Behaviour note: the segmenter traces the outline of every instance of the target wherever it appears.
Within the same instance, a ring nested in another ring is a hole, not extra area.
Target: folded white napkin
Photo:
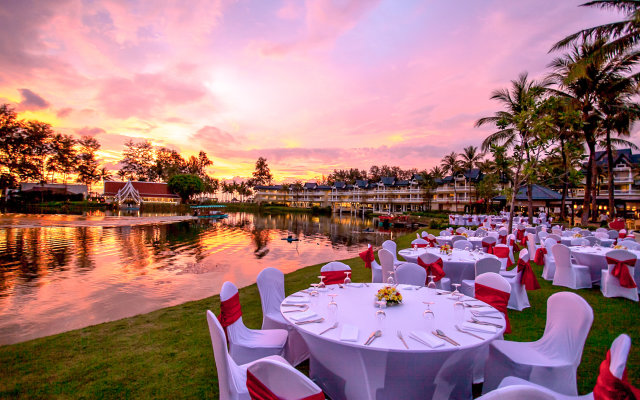
[[[487,307],[483,308],[474,308],[472,309],[472,313],[474,313],[478,315],[489,315],[493,314],[500,313],[499,311],[493,308]]]
[[[497,331],[496,327],[492,326],[485,325],[481,325],[472,323],[465,322],[461,326],[463,330],[475,331],[479,332],[490,333],[496,333]]]
[[[351,287],[360,288],[364,286],[362,283],[351,283],[347,286]]]
[[[288,297],[286,300],[287,303],[292,304],[305,304],[310,302],[310,299],[307,297]]]
[[[398,285],[398,288],[402,290],[414,290],[418,288],[417,286],[405,284],[400,284],[402,285]]]
[[[356,342],[358,339],[359,330],[357,326],[352,325],[348,324],[343,324],[340,336],[340,340],[343,341],[347,341]]]
[[[411,331],[409,336],[417,341],[426,345],[429,347],[434,348],[439,347],[444,345],[445,341],[434,336],[430,333],[419,331]]]
[[[299,313],[295,313],[295,315],[291,315],[291,319],[298,322],[314,319],[315,318],[319,316],[316,313],[311,310],[309,310]]]

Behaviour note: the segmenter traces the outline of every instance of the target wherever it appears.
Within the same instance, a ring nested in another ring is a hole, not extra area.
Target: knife
[[[376,331],[373,331],[367,339],[364,344],[367,345],[372,338],[375,334]]]

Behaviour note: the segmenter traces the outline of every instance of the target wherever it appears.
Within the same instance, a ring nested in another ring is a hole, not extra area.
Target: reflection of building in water
[[[106,203],[117,202],[122,202],[129,198],[135,203],[167,203],[180,204],[180,197],[174,193],[170,191],[167,184],[162,182],[150,182],[130,181],[126,182],[114,181],[104,181],[104,195]]]

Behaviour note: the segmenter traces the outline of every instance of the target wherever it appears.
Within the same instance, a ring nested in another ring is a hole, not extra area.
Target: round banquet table
[[[292,319],[298,312],[287,312],[295,308],[281,305],[282,316],[302,335],[310,350],[310,377],[333,399],[440,399],[445,398],[472,399],[472,389],[474,357],[481,352],[487,353],[490,342],[501,337],[504,330],[505,319],[497,310],[493,309],[498,319],[479,319],[503,325],[494,333],[472,332],[485,339],[481,340],[456,330],[453,309],[454,300],[448,295],[429,294],[427,288],[408,290],[409,285],[399,285],[398,289],[403,297],[403,304],[385,308],[386,317],[381,323],[375,316],[374,295],[383,284],[371,284],[367,286],[355,284],[344,289],[331,284],[309,305],[309,309],[325,318],[325,322],[296,325]],[[443,346],[432,348],[409,337],[412,331],[427,332],[427,322],[422,318],[426,300],[435,302],[431,307],[435,315],[434,327],[441,330],[461,346],[455,346],[445,341]],[[323,334],[318,335],[333,324],[327,306],[330,294],[336,294],[338,327]],[[358,331],[356,341],[340,341],[341,330],[344,325],[356,326]],[[378,329],[382,330],[382,335],[368,346],[363,345],[369,335]],[[401,331],[409,349],[406,349],[397,335]],[[465,321],[470,318],[472,308],[465,308]],[[300,301],[301,297],[289,297],[282,301],[285,305],[292,298]],[[488,305],[475,300],[471,304]]]
[[[441,245],[452,245],[452,240],[453,236],[437,236],[436,239],[438,244]],[[482,244],[482,239],[484,238],[478,237],[467,237],[466,240],[467,240],[472,244],[474,249],[476,248],[480,248]]]
[[[590,270],[591,278],[592,282],[599,282],[601,279],[601,272],[603,269],[607,269],[606,254],[614,249],[605,247],[578,246],[570,247],[571,253],[577,264],[588,266]],[[635,265],[634,279],[636,283],[640,282],[640,251],[634,250],[627,250],[629,251],[637,256],[638,258]]]
[[[599,239],[602,247],[612,247],[614,243],[614,239],[606,239],[602,238],[604,239]],[[562,244],[570,247],[571,245],[572,240],[576,238],[570,237],[561,237],[561,242]]]
[[[451,281],[451,283],[457,283],[461,284],[463,279],[468,279],[473,280],[475,277],[475,264],[478,259],[490,257],[498,258],[491,254],[470,252],[465,250],[457,249],[453,249],[451,255],[441,254],[438,248],[428,248],[419,248],[415,250],[411,248],[399,250],[398,254],[403,257],[406,261],[416,263],[418,257],[428,251],[441,257],[443,261],[443,269],[446,275]]]

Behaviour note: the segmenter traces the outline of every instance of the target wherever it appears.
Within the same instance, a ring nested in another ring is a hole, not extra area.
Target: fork
[[[321,335],[322,335],[330,330],[334,329],[338,327],[338,322],[335,322],[334,325],[331,326],[327,328],[318,334]]]
[[[409,350],[409,348],[405,340],[404,339],[402,334],[400,330],[398,330],[397,333],[398,337],[402,342],[407,350],[408,348]]]
[[[296,325],[303,325],[313,323],[319,323],[324,321],[324,318],[319,318],[319,319],[304,321],[299,322],[295,322]]]

